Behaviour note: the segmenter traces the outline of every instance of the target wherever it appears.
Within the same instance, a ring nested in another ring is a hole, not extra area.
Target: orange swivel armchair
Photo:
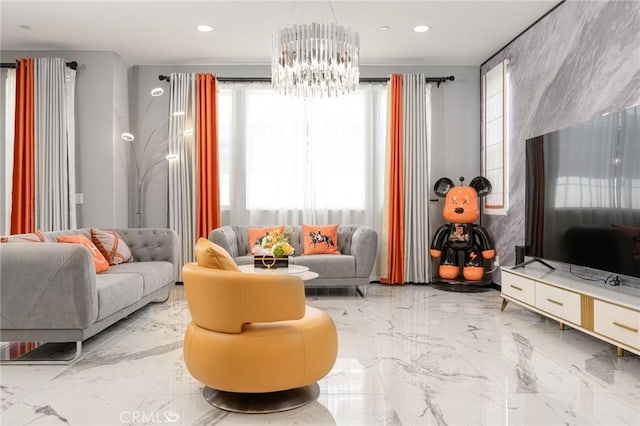
[[[320,391],[316,381],[327,375],[334,365],[337,354],[337,334],[334,322],[325,312],[306,305],[303,281],[297,275],[277,274],[253,274],[240,272],[233,260],[225,250],[202,237],[195,246],[196,262],[183,266],[183,282],[192,319],[186,330],[184,341],[184,360],[190,374],[205,385],[203,396],[212,406],[229,411],[255,413],[277,412],[299,407],[316,399]]]

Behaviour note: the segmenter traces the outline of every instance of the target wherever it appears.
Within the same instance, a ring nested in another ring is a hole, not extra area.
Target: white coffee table
[[[319,274],[315,272],[310,271],[308,267],[299,265],[290,265],[285,268],[273,268],[269,269],[265,268],[255,268],[253,264],[248,264],[246,265],[238,265],[239,269],[243,272],[249,273],[264,274],[294,274],[300,277],[304,281],[310,280],[318,278]]]

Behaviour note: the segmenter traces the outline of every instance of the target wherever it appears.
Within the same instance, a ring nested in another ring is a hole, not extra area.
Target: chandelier
[[[278,31],[272,38],[272,86],[276,92],[286,95],[313,97],[336,96],[353,92],[359,83],[359,35],[345,27],[335,24],[312,24],[298,25]]]

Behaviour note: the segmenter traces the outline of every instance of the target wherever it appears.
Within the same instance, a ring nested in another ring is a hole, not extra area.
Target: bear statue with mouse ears
[[[430,255],[435,258],[441,258],[438,273],[441,279],[454,280],[460,275],[459,252],[464,252],[464,262],[462,274],[466,281],[482,281],[484,274],[484,259],[492,259],[495,255],[495,249],[494,244],[488,232],[481,226],[474,223],[480,217],[479,198],[490,193],[492,188],[488,179],[479,176],[472,179],[468,186],[463,185],[464,177],[460,177],[460,185],[456,186],[450,178],[441,178],[434,184],[434,192],[440,197],[446,197],[443,212],[444,219],[449,222],[438,229],[435,234],[430,249]]]

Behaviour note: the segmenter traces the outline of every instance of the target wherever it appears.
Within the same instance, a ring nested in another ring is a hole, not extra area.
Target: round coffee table
[[[243,272],[249,273],[264,274],[294,274],[300,277],[304,281],[310,280],[318,278],[319,274],[315,272],[310,271],[308,267],[299,265],[290,265],[285,268],[273,268],[269,269],[265,268],[255,268],[253,264],[248,264],[246,265],[238,265],[239,269]]]

